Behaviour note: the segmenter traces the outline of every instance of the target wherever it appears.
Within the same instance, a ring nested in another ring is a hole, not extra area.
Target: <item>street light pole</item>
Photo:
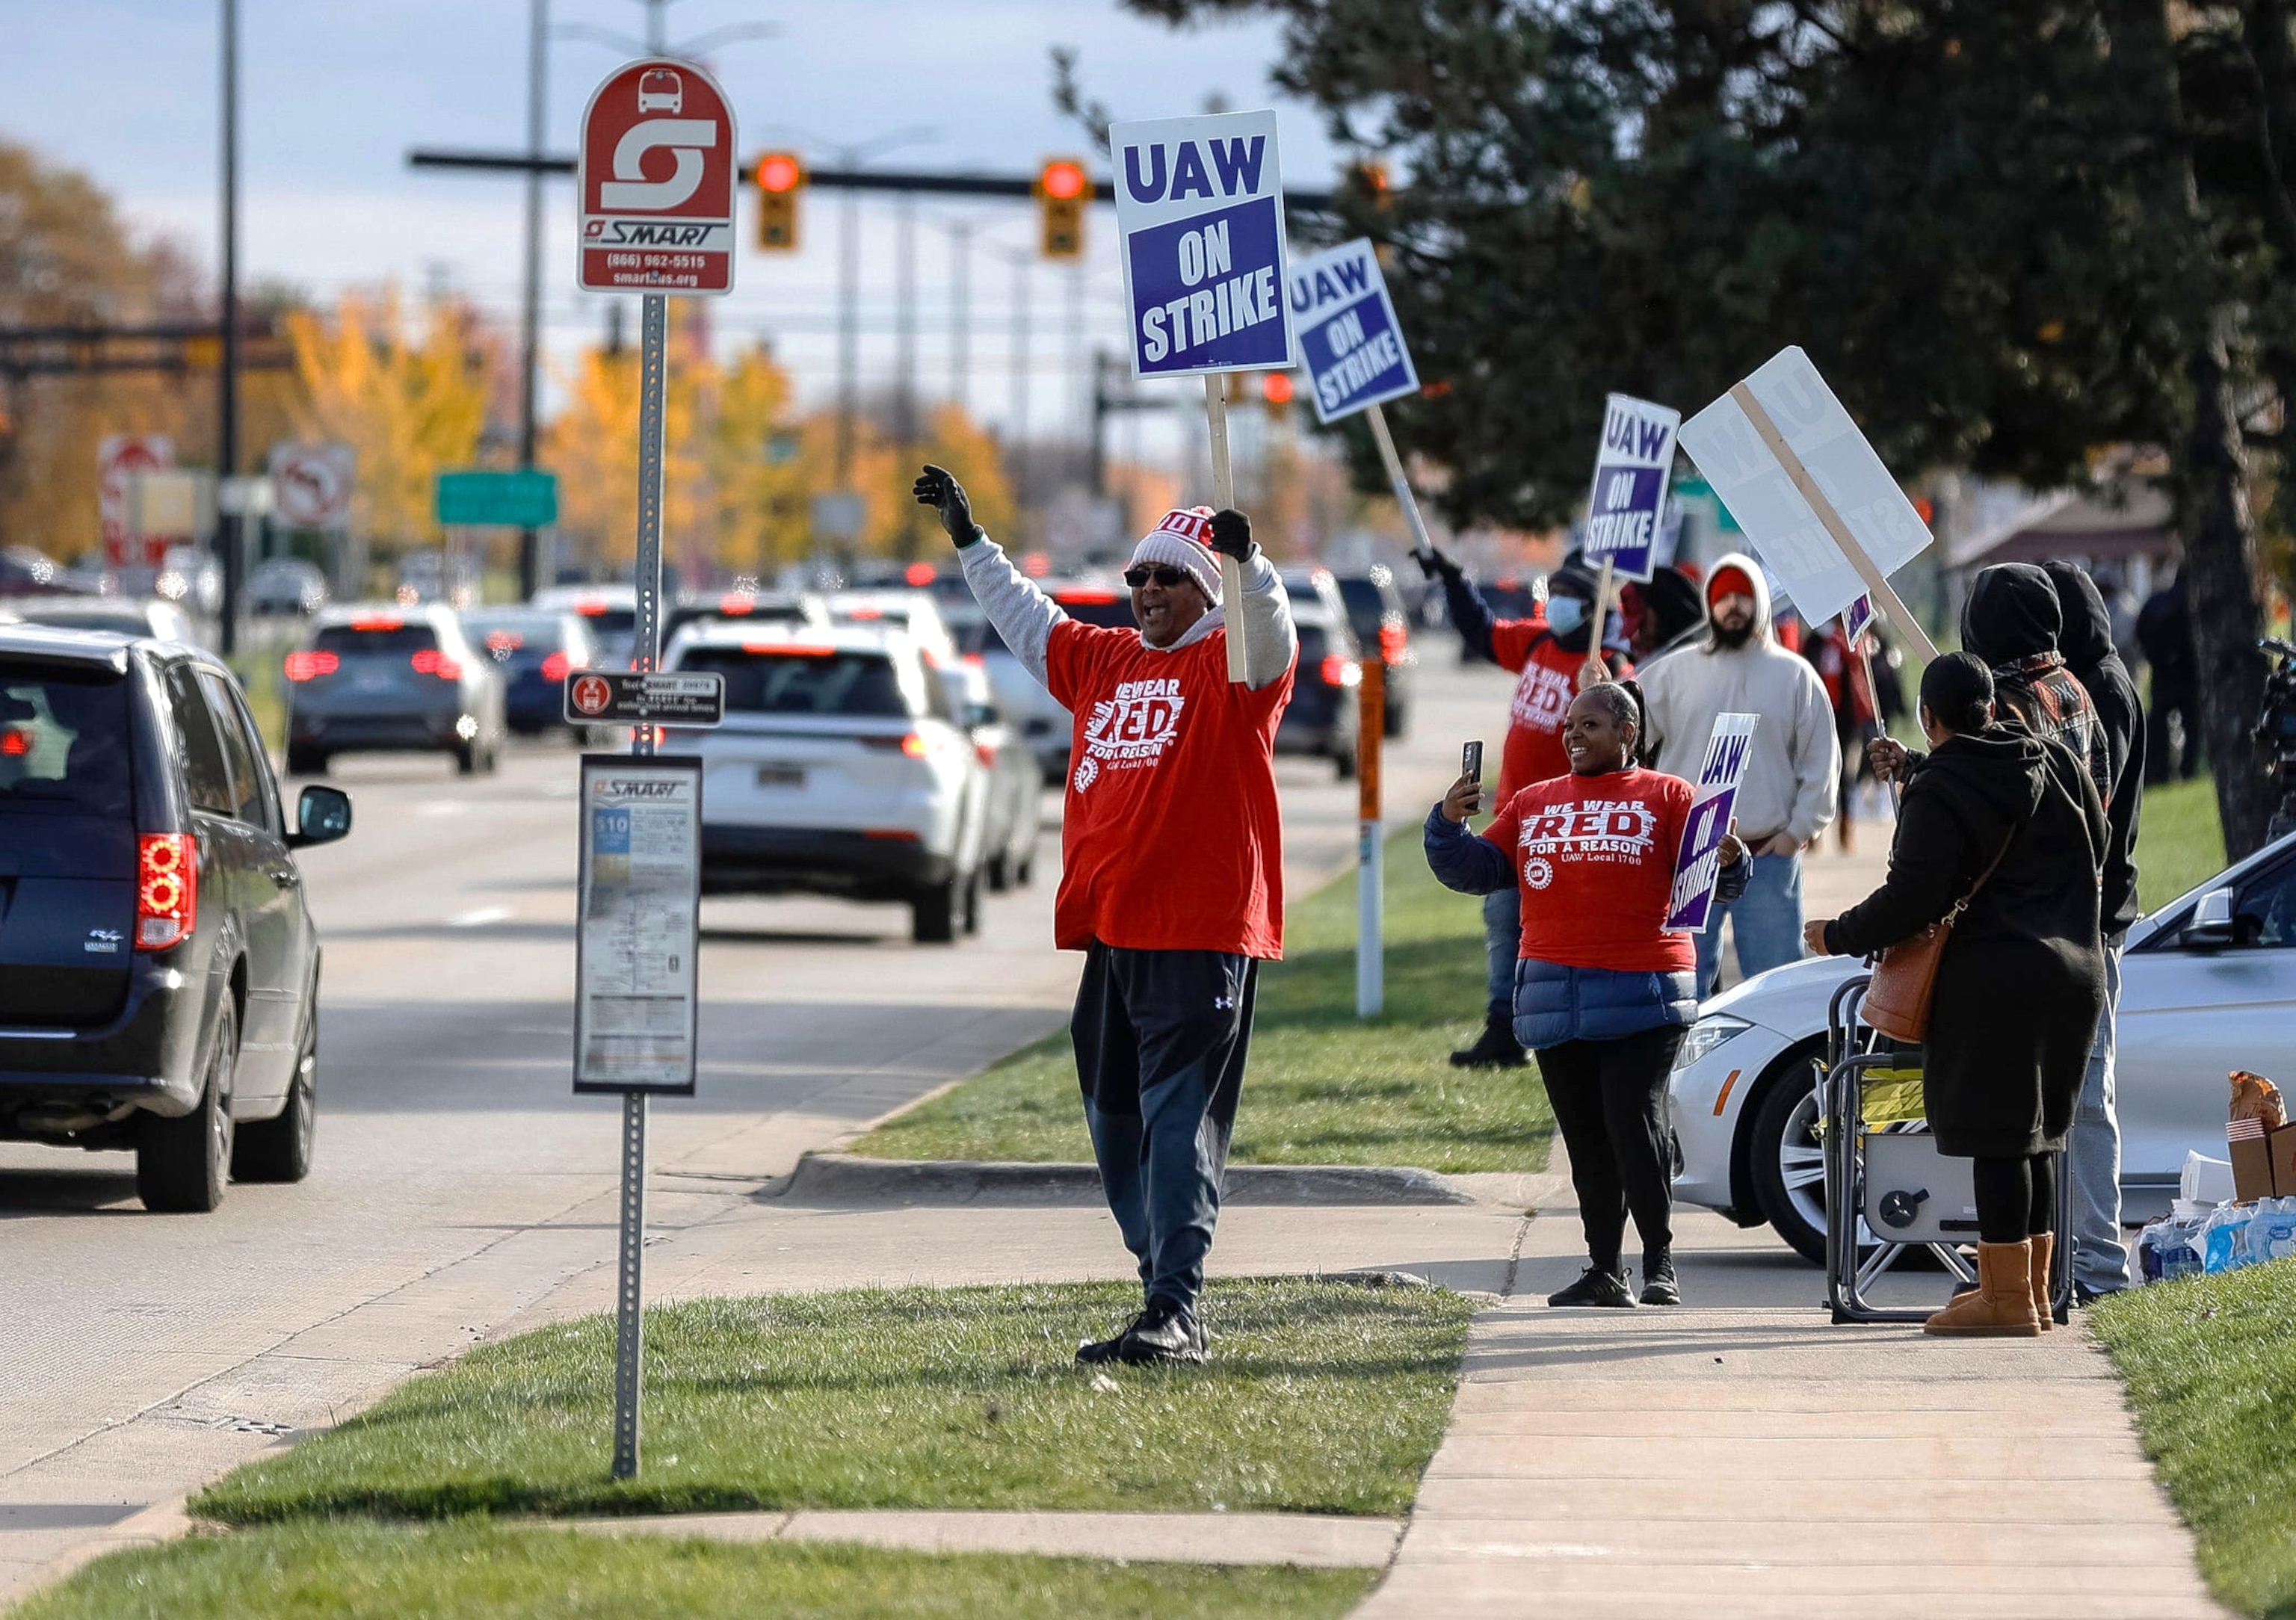
[[[222,541],[223,596],[220,649],[226,657],[237,652],[239,609],[242,586],[241,519],[221,497],[225,483],[237,476],[240,452],[237,431],[238,376],[240,361],[237,274],[237,0],[221,0],[221,221],[220,270],[221,349],[219,371],[217,472],[218,483],[218,526]]]
[[[835,428],[832,483],[840,493],[850,489],[857,403],[858,194],[849,190],[841,200],[839,279],[837,414]]]
[[[967,410],[969,401],[969,268],[972,225],[962,220],[950,225],[951,247],[951,398],[960,411]]]
[[[536,462],[538,377],[538,332],[543,217],[542,176],[537,168],[527,176],[521,350],[520,466],[531,470]],[[529,159],[540,160],[544,142],[546,73],[547,0],[530,0],[528,148]],[[521,597],[530,600],[539,586],[538,532],[529,528],[521,532],[519,562]]]
[[[1014,275],[1013,292],[1012,368],[1008,411],[1009,451],[1016,507],[1025,507],[1028,489],[1027,446],[1029,385],[1029,274],[1031,257],[1023,252],[1012,255]]]

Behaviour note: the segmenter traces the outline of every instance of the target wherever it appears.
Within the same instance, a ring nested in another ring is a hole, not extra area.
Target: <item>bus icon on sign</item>
[[[644,72],[640,80],[637,92],[637,110],[642,114],[656,111],[680,114],[683,104],[683,85],[680,74],[667,69],[657,69]]]

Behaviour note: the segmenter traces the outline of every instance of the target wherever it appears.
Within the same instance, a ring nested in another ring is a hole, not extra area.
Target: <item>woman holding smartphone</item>
[[[1632,682],[1591,684],[1570,703],[1562,732],[1570,773],[1529,783],[1513,795],[1481,837],[1464,824],[1481,806],[1480,781],[1464,773],[1428,816],[1423,839],[1431,870],[1450,889],[1478,895],[1518,888],[1523,928],[1512,991],[1514,1035],[1535,1053],[1570,1158],[1590,1263],[1580,1280],[1548,1298],[1550,1305],[1635,1306],[1621,1258],[1626,1220],[1631,1212],[1643,1248],[1642,1305],[1680,1304],[1671,1251],[1668,1082],[1677,1049],[1697,1011],[1693,942],[1667,928],[1674,872],[1694,792],[1688,781],[1638,765],[1644,712]],[[1752,860],[1734,834],[1720,843],[1720,898],[1742,893]]]

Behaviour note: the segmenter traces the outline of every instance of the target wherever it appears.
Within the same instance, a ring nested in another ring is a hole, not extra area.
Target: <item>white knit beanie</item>
[[[1212,508],[1203,506],[1169,511],[1154,529],[1138,542],[1128,568],[1143,564],[1164,564],[1180,569],[1200,586],[1210,604],[1219,605],[1222,598],[1220,559],[1210,544]]]

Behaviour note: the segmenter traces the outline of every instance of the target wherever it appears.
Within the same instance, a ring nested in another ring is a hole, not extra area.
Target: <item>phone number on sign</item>
[[[709,267],[712,261],[706,256],[687,254],[636,253],[610,253],[605,256],[609,269],[639,269],[650,271],[701,270]]]

